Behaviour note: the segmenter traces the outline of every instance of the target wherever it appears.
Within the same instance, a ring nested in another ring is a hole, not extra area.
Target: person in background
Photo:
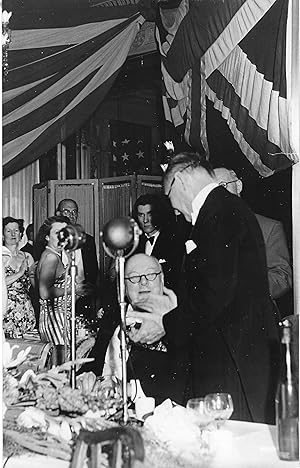
[[[34,233],[33,224],[29,224],[27,227],[25,232],[27,237],[27,243],[21,249],[21,251],[26,252],[27,252],[32,256],[34,260],[36,260],[34,246],[33,244],[34,240]],[[39,297],[38,292],[36,287],[32,284],[29,290],[29,295],[34,309],[36,322],[36,327],[38,330],[39,326]]]
[[[82,315],[86,318],[92,319],[95,318],[95,307],[96,285],[99,271],[98,266],[95,239],[90,235],[86,233],[86,241],[82,248],[75,250],[75,263],[77,266],[77,275],[76,282],[81,283],[83,295],[76,303],[76,315]],[[57,216],[67,216],[70,225],[75,225],[77,222],[79,212],[77,202],[71,199],[64,199],[59,202],[56,212]],[[65,253],[63,253],[63,262],[66,263]]]
[[[27,237],[27,242],[21,249],[21,251],[30,253],[30,254],[35,260],[33,243],[34,239],[34,235],[33,224],[29,224],[27,227],[25,232]]]
[[[270,423],[274,424],[274,403],[278,374],[279,352],[279,338],[274,306],[269,295],[265,251],[263,237],[255,216],[243,201],[219,185],[205,154],[181,153],[170,160],[164,179],[164,189],[170,200],[174,210],[181,212],[194,227],[186,244],[186,254],[182,271],[181,287],[178,297],[178,306],[168,291],[161,296],[150,293],[132,304],[134,309],[141,308],[150,313],[130,312],[128,318],[142,321],[140,329],[131,336],[132,341],[149,344],[164,337],[174,346],[185,346],[190,353],[191,373],[187,385],[189,397],[197,397],[210,393],[223,392],[232,394],[234,405],[233,419]]]
[[[70,334],[71,296],[71,279],[68,270],[68,266],[65,266],[62,261],[62,248],[58,242],[58,232],[66,226],[69,222],[68,217],[54,216],[46,219],[40,228],[37,235],[35,245],[38,261],[36,272],[37,283],[40,300],[40,313],[39,330],[42,342],[51,342],[54,346],[53,364],[57,365],[63,362],[67,359],[69,354]],[[81,285],[76,285],[76,294],[79,298],[81,294]]]
[[[282,296],[292,288],[292,272],[288,247],[283,227],[281,222],[258,214],[255,214],[263,235],[266,251],[266,256],[269,287],[269,291],[272,298],[277,299]],[[241,180],[237,177],[236,173],[232,170],[224,168],[216,168],[214,170],[218,183],[226,188],[230,192],[238,196],[241,196],[243,185]]]
[[[6,309],[3,313],[3,328],[6,335],[11,338],[21,338],[25,333],[33,331],[36,321],[33,307],[29,295],[29,289],[31,285],[30,278],[30,273],[35,261],[29,253],[19,250],[19,246],[24,230],[23,219],[18,219],[11,217],[5,217],[3,220],[3,238],[2,257],[7,293],[7,304]]]
[[[169,206],[169,202],[164,197],[157,194],[144,194],[137,199],[134,205],[133,212],[133,216],[142,231],[136,253],[143,253],[155,256],[162,265],[165,281],[165,285],[169,288],[176,290],[178,285],[178,278],[184,252],[184,243],[180,242],[178,234],[176,232],[176,224],[174,214]]]

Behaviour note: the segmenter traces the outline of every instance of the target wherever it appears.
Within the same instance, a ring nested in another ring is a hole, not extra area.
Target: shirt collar
[[[199,192],[192,202],[192,212],[191,214],[192,222],[193,227],[195,224],[200,210],[204,204],[210,192],[219,186],[217,183],[214,182],[207,185],[201,190]]]
[[[150,236],[145,233],[146,238],[149,239],[147,238],[152,237],[157,238],[160,232],[159,230],[157,231],[156,232],[156,233]]]

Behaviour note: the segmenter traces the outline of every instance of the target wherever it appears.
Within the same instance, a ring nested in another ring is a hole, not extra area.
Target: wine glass
[[[195,423],[199,427],[201,432],[213,419],[213,417],[206,411],[205,404],[205,399],[203,398],[192,398],[187,401],[187,403],[186,407]]]
[[[207,414],[208,412],[216,422],[217,430],[224,424],[227,419],[229,419],[233,412],[233,401],[231,395],[228,393],[212,393],[207,395],[204,399],[204,403]]]
[[[213,416],[206,411],[205,402],[205,398],[192,398],[187,401],[186,407],[190,415],[193,422],[199,427],[200,431],[200,438],[201,444],[200,448],[202,456],[211,456],[211,451],[208,443],[205,439],[204,434],[204,430],[209,424],[209,423],[213,421]]]

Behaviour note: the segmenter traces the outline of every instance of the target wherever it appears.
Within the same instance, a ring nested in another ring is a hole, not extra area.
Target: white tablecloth
[[[262,424],[233,421],[227,421],[223,430],[218,431],[217,437],[218,437],[217,449],[214,457],[209,465],[209,468],[292,468],[299,467],[299,461],[287,462],[279,459],[276,452],[276,428],[273,426]],[[48,457],[33,454],[9,458],[4,468],[69,468],[69,463],[65,461],[55,459]],[[164,468],[162,467],[152,467],[155,468]]]

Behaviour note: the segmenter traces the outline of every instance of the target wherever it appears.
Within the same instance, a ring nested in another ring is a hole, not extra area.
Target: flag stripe
[[[261,19],[274,3],[277,0],[261,0],[259,3],[254,0],[247,0],[239,9],[213,43],[205,52],[202,59],[205,63],[205,76],[209,77],[212,72],[217,69],[237,45]]]
[[[101,86],[88,95],[85,101],[81,101],[77,106],[73,108],[74,113],[68,112],[68,113],[43,125],[42,128],[38,128],[27,134],[23,135],[9,143],[3,147],[3,176],[7,177],[16,172],[24,167],[24,159],[26,159],[26,165],[32,163],[40,155],[46,152],[49,148],[49,141],[60,141],[72,134],[82,125],[103,99],[117,77],[119,69]],[[11,157],[4,157],[8,153]],[[77,117],[75,121],[74,112]]]
[[[25,84],[30,82],[59,72],[67,67],[70,67],[82,62],[82,60],[98,50],[98,49],[123,30],[138,17],[135,14],[134,16],[124,20],[121,24],[114,27],[112,29],[101,34],[96,38],[91,39],[83,43],[72,46],[62,51],[33,63],[30,63],[23,67],[9,70],[7,85],[7,90],[20,85],[20,83]]]
[[[217,69],[206,82],[214,93],[219,103],[219,110],[222,110],[222,103],[225,108],[229,108],[231,117],[235,122],[237,129],[242,133],[245,140],[253,149],[255,153],[259,154],[262,162],[273,170],[277,169],[288,157],[282,156],[278,156],[278,158],[273,158],[271,155],[275,153],[281,153],[280,148],[269,141],[267,131],[259,127],[255,119],[250,116],[248,110],[242,105],[239,97],[234,91],[234,89],[230,83],[229,84]],[[284,167],[288,167],[289,163],[287,161]]]
[[[47,26],[48,31],[39,30],[37,34],[32,31],[27,31],[32,35],[25,47],[37,46],[38,58],[43,53],[44,58],[9,71],[7,89],[4,93],[4,110],[3,125],[4,141],[3,154],[4,176],[8,176],[32,162],[57,143],[64,140],[78,129],[100,103],[111,86],[127,56],[133,41],[144,19],[139,13],[126,17],[125,13],[133,12],[132,8],[117,8],[119,14],[103,15],[110,19],[99,23],[95,37],[95,22],[97,18],[93,15],[92,32],[88,30],[89,25],[83,24],[81,19],[77,17],[81,36],[76,39],[84,42],[65,47],[72,33],[65,28],[55,31]],[[48,32],[51,37],[50,41],[51,47],[44,47]],[[12,56],[21,56],[22,49],[12,50]],[[31,49],[23,49],[24,55],[30,56]],[[25,24],[24,29],[31,29],[33,25]],[[19,42],[16,47],[21,46],[21,32],[18,38]],[[55,41],[52,39],[56,31]],[[55,52],[47,56],[49,51]],[[46,15],[46,9],[41,16]],[[53,47],[54,42],[59,45]],[[83,32],[87,31],[86,38]]]
[[[57,8],[51,7],[52,1],[50,1],[48,9],[40,9],[36,8],[32,10],[26,8],[18,11],[18,14],[13,14],[9,24],[12,30],[50,29],[55,28],[75,27],[83,24],[87,24],[120,18],[130,17],[139,11],[138,5],[127,5],[111,8],[95,7],[73,8]]]
[[[219,71],[224,77],[233,87],[235,92],[240,98],[241,105],[249,111],[249,116],[257,121],[257,125],[267,131],[269,140],[276,145],[278,145],[287,153],[292,151],[290,146],[289,129],[287,118],[287,100],[279,96],[279,92],[273,90],[273,83],[265,79],[263,75],[257,71],[256,67],[251,63],[240,47],[236,48],[219,68]]]
[[[102,65],[115,46],[116,41],[118,41],[118,37],[113,39],[100,49],[97,48],[95,53],[85,60],[78,58],[77,62],[74,60],[70,61],[69,65],[62,69],[61,73],[52,75],[49,79],[12,100],[4,106],[4,112],[7,116],[4,120],[4,124],[20,119],[25,114],[34,110],[34,106],[40,107],[46,102],[60,94],[64,93],[66,89],[70,88],[79,81],[85,78],[86,75],[92,73],[93,70]],[[13,113],[14,109],[17,111]]]
[[[117,18],[115,19],[87,24],[82,24],[76,27],[43,29],[21,30],[12,31],[12,41],[10,51],[40,48],[46,48],[65,45],[67,46],[85,42],[114,27],[124,21],[124,18]]]
[[[288,0],[233,0],[229,2],[204,2],[190,1],[190,7],[185,9],[185,17],[179,16],[183,12],[160,10],[162,18],[158,26],[157,36],[162,60],[162,73],[165,84],[164,107],[167,116],[178,127],[185,121],[184,138],[197,150],[200,140],[204,148],[208,150],[206,130],[206,95],[214,103],[214,107],[221,112],[241,150],[262,176],[268,176],[291,165],[295,160],[288,121],[289,112],[286,98],[286,66],[285,61],[286,27]],[[184,98],[185,112],[178,118],[180,105]],[[190,81],[186,80],[187,72],[190,73]]]
[[[46,95],[44,99],[45,103],[24,116],[17,118],[13,118],[10,123],[5,126],[3,130],[3,142],[4,144],[12,140],[17,138],[23,134],[28,133],[52,119],[66,107],[87,84],[98,70],[94,70],[75,85],[56,95],[54,93],[52,98],[48,99]],[[30,100],[28,104],[32,104]]]

